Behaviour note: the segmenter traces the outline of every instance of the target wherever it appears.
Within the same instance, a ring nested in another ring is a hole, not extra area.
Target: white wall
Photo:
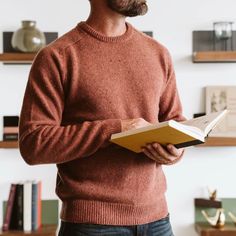
[[[155,38],[167,46],[171,52],[174,60],[180,95],[182,100],[185,116],[191,118],[193,113],[204,112],[203,87],[207,85],[236,85],[236,64],[195,64],[191,63],[192,30],[212,30],[212,23],[217,20],[236,20],[235,10],[236,4],[235,0],[201,0],[197,1],[181,0],[177,1],[169,0],[148,0],[150,11],[146,16],[128,20],[141,30],[153,30]],[[168,181],[168,190],[167,195],[172,222],[176,236],[196,236],[193,227],[194,214],[193,209],[193,197],[206,196],[204,190],[207,185],[219,188],[219,197],[236,197],[236,189],[232,180],[236,178],[236,173],[233,169],[236,165],[236,148],[228,148],[187,148],[184,159],[174,166],[165,168]],[[38,27],[44,31],[58,31],[60,36],[87,17],[89,8],[87,0],[53,0],[49,1],[45,0],[38,1],[26,0],[2,0],[0,4],[1,11],[0,18],[0,31],[15,31],[20,25],[20,21],[24,19],[33,19],[37,21]],[[54,188],[56,169],[53,165],[29,167],[22,160],[18,150],[0,150],[0,202],[7,198],[10,182],[21,179],[34,178],[43,180],[43,198],[55,198]],[[19,114],[24,91],[30,66],[7,66],[0,63],[0,116]],[[0,35],[0,51],[2,51],[2,35]],[[2,118],[0,124],[0,132],[2,135]],[[0,223],[2,218],[0,213]]]

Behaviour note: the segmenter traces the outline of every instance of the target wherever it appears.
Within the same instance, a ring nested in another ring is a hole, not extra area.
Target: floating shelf
[[[209,137],[206,142],[206,143],[199,145],[197,146],[199,147],[216,146],[214,147],[219,146],[236,146],[236,137]]]
[[[195,197],[194,202],[195,207],[199,207],[214,208],[222,208],[222,202],[219,200],[213,200],[201,198],[196,198]]]
[[[19,64],[32,63],[33,60],[36,55],[36,53],[2,53],[4,54],[0,54],[0,61],[1,61],[6,64]]]
[[[236,51],[201,51],[197,52],[194,52],[193,55],[193,62],[203,63],[204,62],[236,62]]]
[[[214,228],[212,227],[207,223],[195,223],[195,229],[198,234],[198,235],[203,236],[235,236],[236,234],[236,229],[235,225],[230,223],[226,223],[224,227],[221,229]]]
[[[0,232],[0,236],[32,236],[55,236],[56,234],[57,226],[55,225],[46,225],[42,227],[39,230],[30,232],[16,231],[10,231],[4,232]]]
[[[0,148],[18,148],[19,146],[17,145],[19,145],[18,141],[0,141]]]

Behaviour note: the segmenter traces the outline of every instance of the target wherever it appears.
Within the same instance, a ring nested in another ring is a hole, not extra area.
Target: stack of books
[[[14,183],[11,184],[8,200],[6,206],[4,221],[2,230],[5,231],[12,230],[31,231],[38,230],[41,226],[42,211],[41,196],[41,192],[42,186],[41,181],[25,181],[16,184]]]
[[[17,141],[18,139],[19,129],[18,125],[19,121],[19,116],[4,116],[3,119],[3,140],[6,141]]]

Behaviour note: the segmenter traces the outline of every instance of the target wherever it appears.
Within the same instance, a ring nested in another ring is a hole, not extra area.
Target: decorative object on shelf
[[[220,111],[226,109],[229,111],[224,120],[210,133],[210,137],[224,137],[235,138],[236,136],[236,86],[208,86],[205,88],[206,104],[206,113],[209,114],[212,112],[216,111]]]
[[[46,45],[46,39],[44,33],[40,31],[40,30],[36,28],[36,21],[33,21],[25,20],[23,21],[22,22],[22,27],[16,31],[14,33],[12,37],[11,43],[13,48],[18,51],[23,52],[36,52]]]
[[[3,54],[0,54],[0,61],[1,61],[5,64],[9,64],[7,65],[14,64],[31,64],[36,54],[37,53],[26,53],[18,52],[12,47],[11,42],[12,37],[14,32],[3,32]],[[52,42],[58,38],[58,32],[44,32],[44,33],[46,37],[46,45]]]
[[[228,214],[231,219],[234,223],[235,225],[236,223],[236,217],[233,213],[229,211]]]
[[[214,22],[213,25],[213,30],[209,31],[193,31],[193,62],[236,62],[236,31],[233,31],[233,22]]]
[[[195,228],[198,234],[198,235],[205,236],[235,236],[236,234],[236,228],[234,224],[232,224],[232,220],[228,215],[228,213],[226,216],[226,212],[229,212],[236,213],[236,198],[220,198],[220,200],[214,201],[208,199],[200,198],[196,198],[194,204],[194,218]],[[225,219],[225,223],[223,229],[214,227],[210,224],[209,223],[205,217],[203,216],[202,211],[205,211],[209,217],[213,217],[220,213],[219,212],[217,213],[217,209],[224,209]]]
[[[19,128],[18,125],[19,120],[19,116],[4,116],[3,119],[3,140],[6,141],[17,141],[18,139]]]
[[[227,41],[230,40],[230,50],[233,50],[233,23],[235,22],[227,22],[224,21],[220,22],[214,22],[213,24],[214,28],[215,44],[213,45],[216,45],[216,41],[219,40],[221,44],[222,48],[223,51],[227,51],[228,49],[227,45],[228,47]]]
[[[202,214],[207,221],[211,226],[216,228],[220,228],[224,227],[225,223],[225,218],[224,209],[222,208],[218,209],[217,208],[215,216],[209,216],[205,210],[201,210]]]
[[[209,198],[210,200],[215,201],[216,199],[217,193],[217,189],[213,190],[213,191],[208,187]]]

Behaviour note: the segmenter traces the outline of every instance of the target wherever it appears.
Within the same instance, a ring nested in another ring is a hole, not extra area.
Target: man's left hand
[[[177,149],[174,145],[170,144],[167,145],[165,149],[162,145],[161,145],[158,143],[152,143],[150,144],[145,145],[147,146],[142,147],[142,150],[145,155],[151,159],[159,163],[160,164],[171,164],[176,162],[182,155],[184,151],[184,149],[183,148]]]

